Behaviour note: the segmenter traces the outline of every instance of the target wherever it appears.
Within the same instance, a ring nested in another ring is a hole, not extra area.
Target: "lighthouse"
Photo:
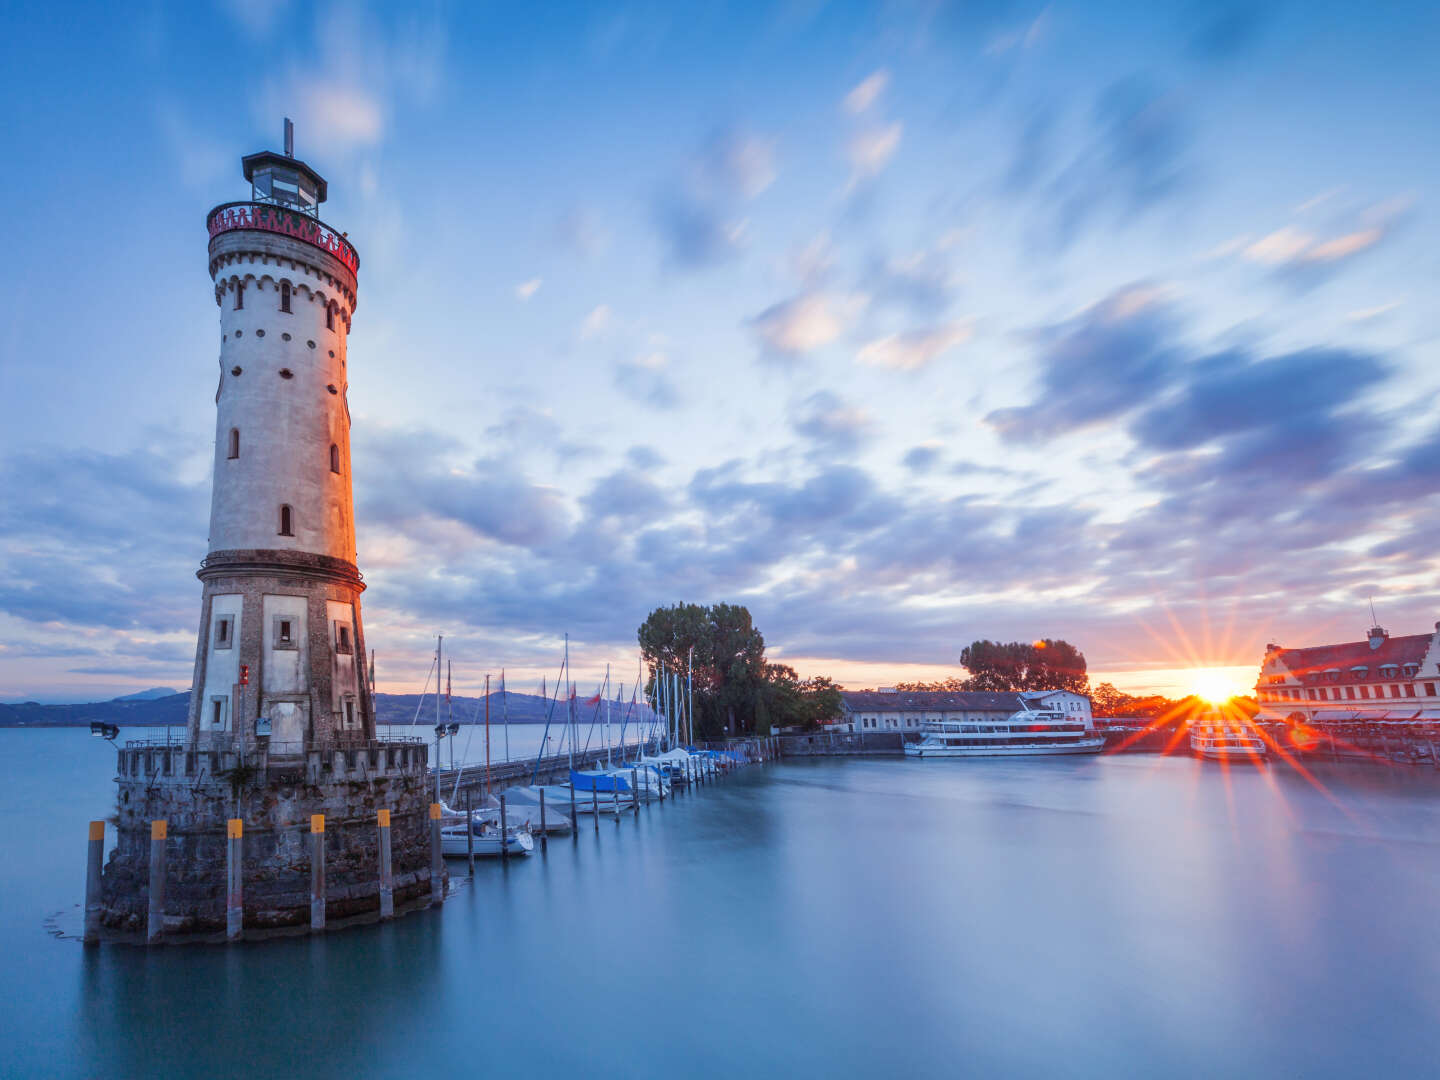
[[[116,846],[101,874],[95,912],[98,925],[153,942],[294,928],[331,929],[330,919],[388,918],[443,898],[446,875],[440,853],[439,806],[428,804],[427,747],[420,737],[377,737],[360,602],[364,585],[356,561],[351,468],[347,344],[356,308],[359,255],[346,236],[321,220],[327,181],[294,153],[292,126],[286,120],[284,152],[264,151],[241,158],[249,198],[219,204],[207,214],[208,268],[219,316],[216,430],[208,551],[199,569],[201,610],[186,739],[129,739],[117,752]]]
[[[347,345],[356,305],[359,256],[345,235],[322,223],[318,213],[328,194],[325,178],[293,154],[293,126],[286,120],[284,153],[261,151],[241,159],[250,199],[216,206],[208,216],[208,257],[220,329],[215,448],[208,551],[198,575],[204,584],[189,720],[194,745],[252,745],[264,738],[270,758],[300,754],[308,746],[374,739],[374,715],[366,668],[360,598],[364,585],[356,564],[350,445]]]

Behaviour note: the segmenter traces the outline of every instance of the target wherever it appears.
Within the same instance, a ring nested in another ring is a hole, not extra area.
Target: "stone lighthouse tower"
[[[328,918],[388,917],[440,895],[445,877],[428,793],[426,744],[418,738],[377,739],[359,601],[364,586],[356,564],[347,388],[347,341],[356,305],[358,255],[345,236],[319,220],[327,182],[294,154],[291,128],[286,120],[285,153],[260,152],[241,159],[250,198],[218,205],[207,216],[208,262],[220,324],[217,420],[208,552],[201,566],[202,603],[186,740],[130,740],[118,751],[116,845],[100,881],[99,919],[107,928],[158,937],[303,926],[324,930]]]
[[[374,739],[374,717],[366,667],[360,601],[363,585],[356,563],[347,390],[347,341],[356,304],[358,253],[346,238],[318,220],[328,184],[315,170],[293,156],[293,131],[287,120],[285,153],[259,152],[242,158],[244,178],[252,185],[249,201],[218,205],[209,216],[209,268],[220,318],[219,381],[209,551],[198,575],[205,584],[189,719],[190,736],[196,745],[250,743],[266,737],[271,759],[300,753],[307,745]]]

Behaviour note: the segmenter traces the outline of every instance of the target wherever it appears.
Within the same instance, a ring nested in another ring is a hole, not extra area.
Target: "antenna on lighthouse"
[[[294,158],[294,126],[292,120],[287,117],[284,120],[284,153],[286,157]]]

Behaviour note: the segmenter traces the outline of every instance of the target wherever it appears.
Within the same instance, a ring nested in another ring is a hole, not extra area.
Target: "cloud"
[[[573,208],[565,213],[555,224],[553,234],[557,244],[586,259],[597,257],[607,251],[612,238],[611,230],[603,224],[595,212],[582,208]]]
[[[1048,189],[1054,209],[1051,233],[1044,238],[1046,247],[1066,248],[1099,214],[1106,213],[1118,221],[1128,221],[1182,190],[1193,170],[1190,161],[1191,125],[1177,95],[1164,92],[1143,77],[1135,76],[1112,83],[1099,94],[1093,107],[1089,138]]]
[[[861,278],[861,288],[877,303],[892,303],[906,308],[923,317],[933,316],[951,306],[958,289],[959,279],[953,269],[949,256],[939,249],[917,251],[898,257],[872,256]]]
[[[842,296],[821,292],[802,294],[767,308],[748,322],[766,354],[782,358],[796,358],[833,342],[847,329],[866,302],[865,297],[856,295]]]
[[[969,340],[973,329],[969,322],[952,322],[937,327],[889,335],[867,343],[857,353],[857,363],[903,371],[914,371],[925,367],[944,352]]]
[[[537,277],[518,284],[515,288],[515,293],[518,299],[522,301],[527,301],[532,298],[542,285],[542,279]]]
[[[930,472],[940,463],[942,448],[938,445],[928,443],[915,446],[906,452],[902,459],[902,464],[908,469],[918,474],[925,474]]]
[[[678,385],[663,372],[668,365],[668,358],[660,351],[640,355],[630,361],[623,361],[616,364],[614,370],[614,384],[629,396],[650,407],[667,410],[680,406],[681,398]]]
[[[727,129],[713,135],[686,165],[681,176],[664,187],[652,202],[652,218],[664,244],[669,265],[683,269],[698,269],[717,265],[740,254],[748,245],[748,221],[741,208],[771,186],[777,174],[775,154],[777,140]]]
[[[846,94],[843,103],[844,110],[852,116],[860,115],[870,109],[888,86],[891,76],[887,69],[881,68],[869,75]]]
[[[887,125],[867,128],[852,135],[846,145],[846,156],[851,168],[850,187],[872,179],[881,173],[899,148],[903,132],[903,125],[898,121]]]
[[[1039,441],[1128,413],[1165,386],[1176,358],[1170,339],[1175,327],[1175,315],[1165,300],[1166,293],[1152,285],[1140,284],[1121,289],[1073,319],[1039,332],[1040,398],[1029,405],[994,410],[984,419],[1008,441]]]
[[[1040,43],[1048,32],[1050,20],[1050,7],[1046,6],[1034,19],[1020,27],[994,35],[985,46],[984,53],[990,56],[999,56],[1015,49],[1029,49]]]
[[[792,426],[798,434],[829,451],[852,451],[857,449],[872,435],[874,424],[865,410],[853,406],[831,391],[818,391],[805,399],[793,416]]]
[[[1400,298],[1386,303],[1367,308],[1350,311],[1346,315],[1347,321],[1358,322],[1370,321],[1379,318],[1396,310],[1404,303],[1404,299]]]
[[[582,321],[578,335],[581,340],[590,340],[601,337],[613,326],[614,321],[613,312],[607,304],[600,304],[591,310]]]
[[[1292,225],[1283,226],[1244,246],[1239,253],[1244,260],[1270,268],[1280,278],[1290,284],[1303,289],[1322,283],[1355,258],[1378,247],[1393,235],[1398,226],[1408,215],[1413,204],[1409,198],[1399,198],[1373,206],[1363,212],[1341,215],[1339,227],[1324,235]]]

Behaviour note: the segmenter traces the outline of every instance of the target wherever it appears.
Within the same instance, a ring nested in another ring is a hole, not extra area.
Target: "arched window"
[[[330,468],[333,473],[340,474],[340,458],[339,449],[337,444],[331,444],[330,449]]]
[[[235,295],[234,310],[243,310],[244,283],[239,281],[236,286]]]
[[[326,307],[326,321],[328,330],[334,330],[334,307],[332,303]]]
[[[293,536],[292,519],[292,511],[290,505],[283,505],[280,507],[279,526],[279,535],[286,536]]]
[[[280,311],[287,313],[291,313],[291,286],[289,282],[282,282],[280,288]]]
[[[233,428],[229,430],[227,458],[232,459],[237,459],[240,454],[240,436],[237,428]]]

